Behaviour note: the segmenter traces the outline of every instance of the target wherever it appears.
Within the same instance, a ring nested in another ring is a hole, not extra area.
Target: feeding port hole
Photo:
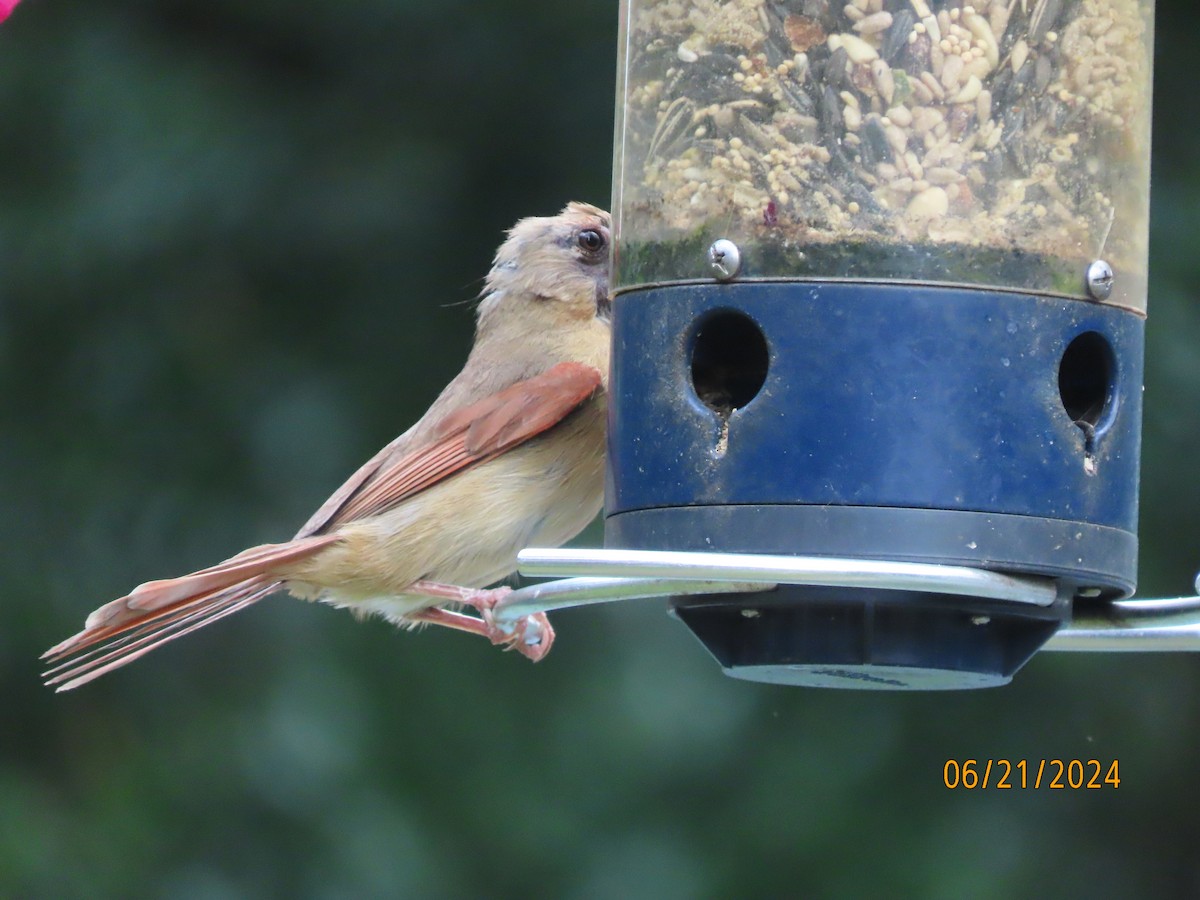
[[[1084,431],[1089,448],[1097,432],[1101,430],[1111,408],[1115,394],[1116,366],[1114,353],[1108,341],[1097,331],[1088,331],[1077,336],[1067,346],[1059,363],[1058,386],[1063,407],[1073,422]]]
[[[726,418],[735,410],[743,408],[755,398],[765,382],[769,366],[769,351],[765,337],[755,321],[743,313],[732,310],[719,310],[706,315],[697,324],[691,344],[691,381],[697,397],[722,418]]]

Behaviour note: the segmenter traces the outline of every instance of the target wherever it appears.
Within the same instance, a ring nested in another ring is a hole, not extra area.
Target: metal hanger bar
[[[521,573],[535,576],[588,574],[526,586],[508,595],[493,611],[498,622],[510,623],[526,615],[582,605],[693,594],[762,591],[781,583],[924,591],[986,597],[1045,606],[1054,601],[1055,587],[1049,579],[1021,578],[971,568],[925,564],[825,558],[662,551],[525,549],[518,558]],[[1165,599],[1132,599],[1076,606],[1074,620],[1050,639],[1043,650],[1085,652],[1143,652],[1200,651],[1200,596]]]
[[[1055,601],[1058,589],[1052,579],[1014,576],[968,567],[920,563],[837,558],[696,552],[601,549],[552,549],[528,548],[518,555],[518,571],[528,576],[581,576],[741,582],[765,584],[779,583],[918,591],[963,595],[1047,606]]]
[[[1057,651],[1115,652],[1128,651],[1200,651],[1200,596],[1168,599],[1120,600],[1090,608],[1077,606],[1072,623],[1055,634],[1042,649]]]
[[[492,611],[496,621],[505,624],[534,613],[623,600],[658,598],[678,595],[760,591],[772,588],[773,584],[683,579],[578,577],[556,580],[527,586],[513,592],[500,601]]]
[[[1059,630],[1041,649],[1045,651],[1088,652],[1147,652],[1200,651],[1200,627],[1155,626],[1127,627],[1108,625],[1098,628],[1091,628],[1082,623],[1074,623]]]

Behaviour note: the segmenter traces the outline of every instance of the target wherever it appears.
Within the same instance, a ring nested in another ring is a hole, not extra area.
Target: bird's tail
[[[161,645],[253,604],[278,588],[282,582],[277,573],[287,565],[309,557],[339,539],[334,535],[322,535],[297,539],[284,544],[270,544],[251,548],[221,563],[181,577],[144,583],[129,593],[98,608],[89,615],[82,631],[48,650],[42,657],[54,666],[45,674],[47,685],[56,685],[58,691],[70,690],[129,663]]]

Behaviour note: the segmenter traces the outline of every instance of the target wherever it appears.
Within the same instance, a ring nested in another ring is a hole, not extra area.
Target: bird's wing
[[[344,523],[382,513],[404,500],[467,467],[493,457],[552,428],[601,388],[602,376],[598,369],[578,363],[559,363],[542,374],[523,380],[449,414],[431,430],[427,439],[414,447],[389,445],[365,464],[319,508],[296,537],[304,537],[333,529]]]

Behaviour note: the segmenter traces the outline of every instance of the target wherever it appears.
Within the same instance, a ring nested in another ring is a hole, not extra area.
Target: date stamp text
[[[943,768],[943,781],[945,788],[953,790],[1008,790],[1012,789],[1087,790],[1118,789],[1120,784],[1119,760],[1077,759],[969,759],[948,759]]]

